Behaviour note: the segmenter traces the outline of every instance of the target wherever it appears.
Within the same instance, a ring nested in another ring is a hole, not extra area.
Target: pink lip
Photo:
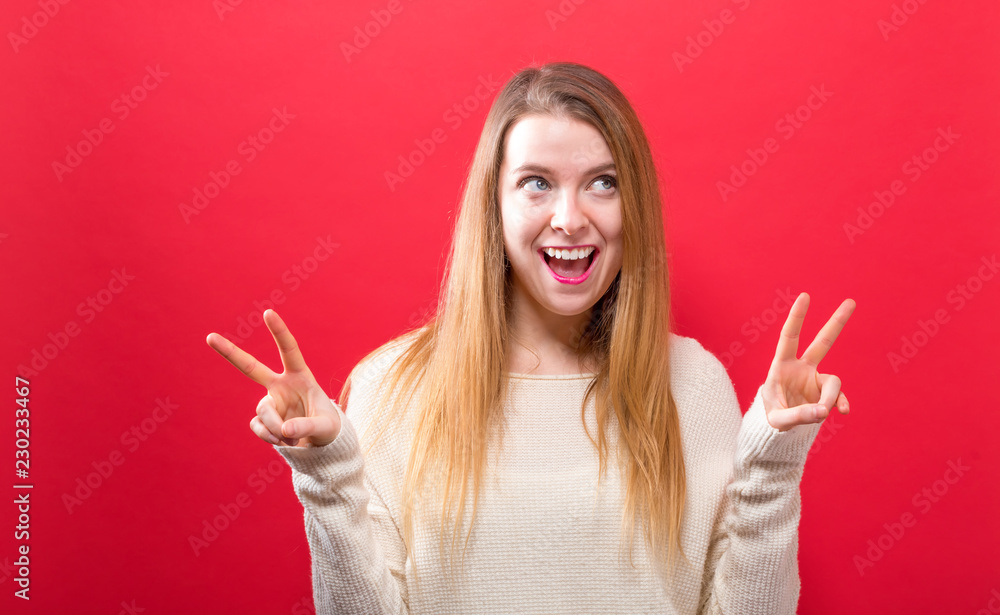
[[[541,248],[538,252],[543,265],[558,282],[566,284],[580,284],[587,280],[598,260],[600,252],[596,247],[593,255],[593,259],[587,270],[580,276],[576,278],[566,278],[559,275],[550,268],[545,260],[545,253]],[[587,247],[585,246],[574,246],[570,247],[558,246],[546,246],[559,249],[571,249],[574,247]]]

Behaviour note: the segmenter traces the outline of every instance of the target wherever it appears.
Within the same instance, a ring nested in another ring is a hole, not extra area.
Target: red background
[[[607,74],[626,92],[646,126],[663,180],[677,332],[697,338],[727,363],[745,410],[766,373],[787,305],[772,306],[782,292],[812,294],[804,334],[809,340],[843,299],[851,296],[859,306],[821,369],[841,375],[853,412],[828,419],[803,474],[800,613],[975,613],[1000,594],[997,420],[989,379],[996,378],[1000,280],[980,261],[996,256],[998,245],[998,5],[994,1],[812,4],[785,1],[657,3],[523,2],[478,5],[407,0],[345,4],[244,2],[221,14],[212,2],[68,3],[48,18],[37,1],[11,0],[0,11],[8,45],[0,50],[4,135],[0,145],[3,377],[2,482],[13,485],[15,379],[20,365],[31,369],[31,603],[14,598],[16,506],[0,505],[0,604],[5,612],[118,612],[133,604],[149,613],[204,612],[305,613],[311,608],[309,553],[287,466],[246,427],[263,390],[225,363],[203,341],[210,331],[232,334],[277,289],[280,313],[297,336],[310,366],[332,396],[363,354],[423,319],[433,308],[461,187],[490,101],[480,83],[502,83],[523,66],[558,60],[580,61]],[[186,220],[181,209],[234,159],[240,172]],[[266,127],[276,107],[294,116],[251,161],[243,142]],[[723,198],[717,185],[767,144],[773,149],[739,189]],[[240,515],[197,553],[189,538],[238,500]],[[441,143],[391,189],[385,176],[435,134]],[[280,366],[270,335],[256,326],[242,346],[275,368]],[[89,475],[101,484],[74,505],[66,501]],[[347,57],[343,50],[366,26],[376,35]],[[869,205],[895,183],[901,192],[887,209]],[[91,148],[77,146],[103,122],[110,130]],[[94,474],[114,453],[120,463],[107,478]],[[338,245],[311,263],[320,236]],[[797,110],[803,120],[791,135],[782,117]],[[914,155],[935,159],[914,178]],[[939,128],[959,135],[933,150]],[[114,271],[135,277],[123,288],[112,282]],[[167,416],[155,411],[158,398],[177,407]],[[956,482],[948,462],[970,467]],[[87,297],[108,303],[88,313]]]

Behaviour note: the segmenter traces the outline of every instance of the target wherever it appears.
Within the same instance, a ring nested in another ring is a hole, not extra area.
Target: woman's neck
[[[579,353],[581,339],[591,319],[592,309],[577,315],[567,316],[525,308],[524,302],[516,302],[511,312],[510,335],[507,350],[507,372],[541,375],[554,375],[588,373],[594,371],[593,363]]]

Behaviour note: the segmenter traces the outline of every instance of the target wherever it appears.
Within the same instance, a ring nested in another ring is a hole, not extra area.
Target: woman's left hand
[[[847,399],[841,391],[841,379],[835,375],[819,373],[817,369],[819,363],[826,355],[856,307],[856,303],[851,298],[844,301],[806,349],[801,358],[797,358],[799,335],[808,308],[809,296],[802,292],[794,302],[781,331],[775,355],[762,390],[762,395],[768,423],[780,431],[786,431],[798,425],[822,422],[835,405],[842,414],[847,414],[850,408]]]

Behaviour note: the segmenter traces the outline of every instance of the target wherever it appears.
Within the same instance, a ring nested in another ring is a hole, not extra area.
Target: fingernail
[[[816,406],[816,413],[817,417],[821,417],[825,416],[826,409],[824,405],[821,404]]]
[[[269,433],[268,436],[268,440],[274,445],[278,445],[281,443],[280,442],[274,435]]]

